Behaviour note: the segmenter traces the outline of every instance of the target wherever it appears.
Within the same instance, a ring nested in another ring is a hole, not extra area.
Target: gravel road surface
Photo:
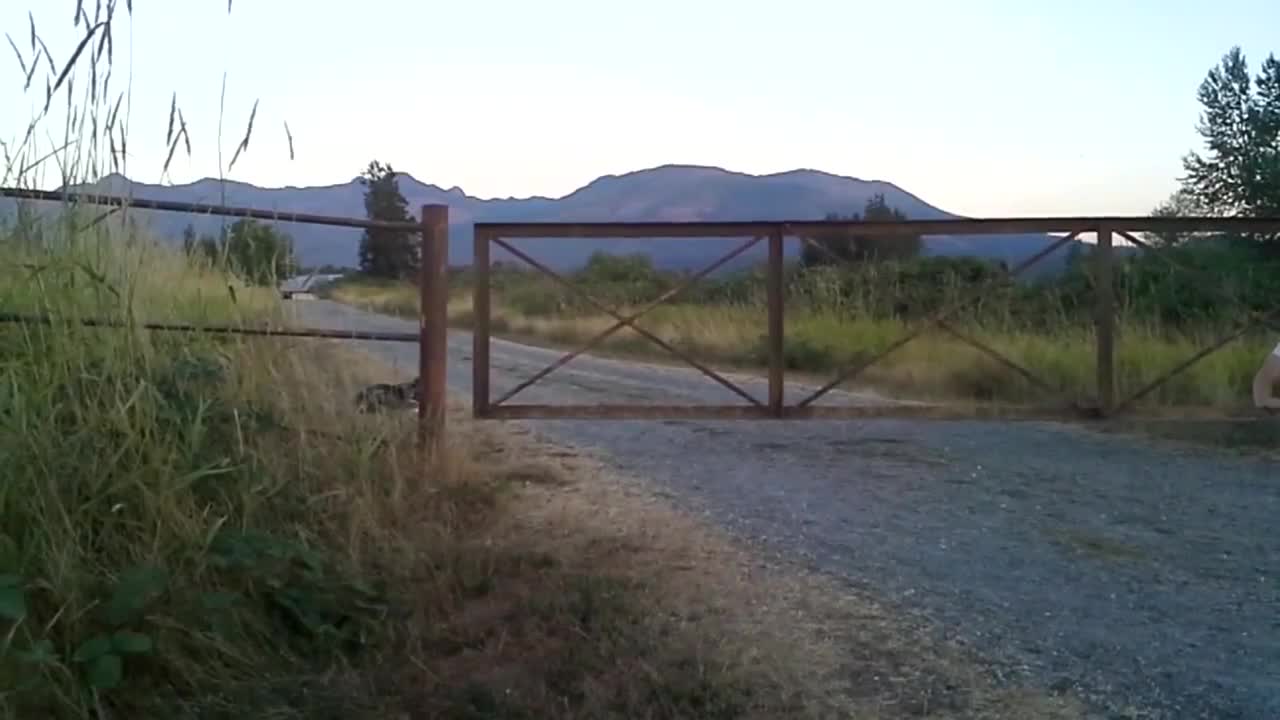
[[[680,501],[768,551],[812,567],[936,621],[947,635],[978,650],[1001,671],[1051,687],[1074,690],[1094,702],[1102,717],[1280,719],[1280,465],[1274,457],[1183,446],[1044,423],[936,422],[908,421],[540,421],[525,423],[549,438],[601,453],[623,471],[649,478]],[[574,402],[723,403],[743,400],[691,370],[586,357],[577,359],[520,394],[518,402]],[[417,324],[318,300],[295,302],[299,325],[323,328],[413,330]],[[559,356],[557,352],[495,340],[491,352],[495,398]],[[469,333],[450,333],[449,384],[469,399],[471,350]],[[409,344],[354,343],[397,365],[406,378],[416,373],[417,349]],[[748,390],[764,399],[763,383],[747,381]]]

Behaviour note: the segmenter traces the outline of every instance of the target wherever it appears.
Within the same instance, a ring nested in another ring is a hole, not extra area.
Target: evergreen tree
[[[1233,47],[1207,75],[1198,90],[1198,98],[1204,109],[1196,129],[1204,139],[1207,153],[1203,156],[1192,151],[1182,160],[1186,173],[1181,186],[1196,206],[1215,216],[1280,216],[1280,63],[1273,54],[1265,60],[1255,83],[1251,80],[1245,58],[1239,47]],[[1275,235],[1261,239],[1275,241]]]
[[[364,231],[359,250],[360,271],[369,275],[392,279],[412,278],[418,270],[420,255],[417,235],[411,231],[374,228],[369,228]],[[407,201],[400,192],[396,175],[392,167],[375,160],[370,163],[360,180],[366,189],[364,200],[367,218],[395,222],[412,222]]]

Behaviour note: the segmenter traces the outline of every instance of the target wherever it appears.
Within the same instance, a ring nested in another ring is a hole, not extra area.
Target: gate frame
[[[478,223],[474,224],[473,354],[473,416],[478,419],[692,419],[911,418],[941,420],[988,419],[1019,420],[1108,419],[1131,410],[1135,403],[1185,370],[1260,324],[1280,334],[1280,309],[1264,314],[1249,311],[1245,322],[1127,396],[1116,399],[1115,348],[1114,241],[1116,234],[1144,252],[1159,255],[1181,273],[1192,270],[1133,233],[1280,233],[1280,218],[1260,218],[1104,216],[970,219],[889,222],[845,221],[643,222],[592,222]],[[1058,237],[1048,246],[1004,272],[1000,278],[970,289],[966,297],[938,310],[873,357],[838,373],[835,378],[796,404],[785,404],[783,265],[786,236],[825,251],[813,238],[818,232],[851,229],[863,235],[984,235],[1041,234]],[[1082,400],[1073,398],[1051,405],[966,404],[962,403],[859,406],[816,406],[812,403],[934,326],[1018,372],[1041,390],[1060,395],[1063,391],[997,351],[946,323],[946,317],[994,285],[1005,283],[1083,234],[1094,234],[1097,239],[1092,257],[1094,281],[1095,396]],[[634,324],[641,316],[687,289],[689,285],[768,237],[766,271],[768,383],[768,402],[761,403],[729,380]],[[490,384],[491,306],[491,248],[494,244],[546,275],[615,319],[614,325],[579,348],[564,355],[495,401]],[[749,405],[573,405],[507,404],[509,399],[587,351],[621,327],[628,327],[708,377],[749,400]],[[686,238],[691,240],[746,237],[751,239],[633,313],[625,314],[599,301],[555,271],[506,242],[512,239],[645,239]]]

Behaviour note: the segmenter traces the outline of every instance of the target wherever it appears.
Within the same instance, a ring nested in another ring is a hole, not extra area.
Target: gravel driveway
[[[549,438],[603,452],[621,470],[649,478],[686,505],[763,547],[935,620],[947,635],[981,652],[1003,673],[1019,675],[1045,686],[1074,689],[1111,717],[1280,719],[1280,465],[1272,458],[1094,433],[1057,424],[905,421],[540,421],[527,422]],[[580,357],[519,395],[522,402],[645,402],[718,403],[742,401],[694,371]],[[296,302],[298,323],[315,327],[409,330],[417,323],[366,313],[326,301]],[[558,357],[559,353],[495,340],[492,351],[494,398]],[[449,383],[470,398],[470,335],[451,332]],[[408,377],[416,372],[417,348],[409,344],[355,343],[396,364]],[[764,399],[763,383],[747,381],[749,390]],[[1121,714],[1127,708],[1144,709],[1151,714]]]

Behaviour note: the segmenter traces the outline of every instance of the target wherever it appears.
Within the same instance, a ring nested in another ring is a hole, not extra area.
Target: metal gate
[[[1117,397],[1115,360],[1116,300],[1113,285],[1116,237],[1163,258],[1173,272],[1195,272],[1162,250],[1136,237],[1134,233],[1279,233],[1280,218],[1256,219],[1231,218],[1067,217],[886,222],[816,221],[776,222],[600,223],[477,223],[474,238],[473,412],[479,418],[712,419],[915,417],[925,419],[1026,419],[1107,418],[1130,412],[1138,401],[1233,340],[1260,326],[1280,333],[1280,307],[1268,313],[1244,312],[1239,323],[1203,348],[1128,395]],[[1035,233],[1058,235],[1048,246],[1009,269],[993,283],[1006,283],[1081,236],[1096,236],[1096,249],[1092,254],[1095,393],[1082,397],[1069,396],[1027,368],[947,322],[952,315],[990,290],[991,284],[971,288],[961,299],[930,314],[875,355],[845,368],[820,387],[793,404],[784,404],[784,237],[795,237],[822,252],[830,252],[812,238],[821,232],[856,229],[859,235],[1001,235]],[[721,374],[635,323],[642,316],[761,242],[767,242],[767,330],[768,390],[766,399],[757,398]],[[490,257],[494,245],[541,272],[614,320],[613,325],[497,398],[490,397],[491,296]],[[814,403],[840,385],[852,380],[934,326],[1008,367],[1044,393],[1045,401],[1034,404],[958,404],[922,403],[869,406],[819,406]],[[510,403],[513,397],[626,326],[744,400],[743,405],[558,405]],[[628,314],[606,304],[508,241],[517,238],[689,238],[745,238],[743,243],[681,284]],[[1211,277],[1203,280],[1219,290],[1221,284]],[[1225,300],[1235,302],[1224,290]]]

